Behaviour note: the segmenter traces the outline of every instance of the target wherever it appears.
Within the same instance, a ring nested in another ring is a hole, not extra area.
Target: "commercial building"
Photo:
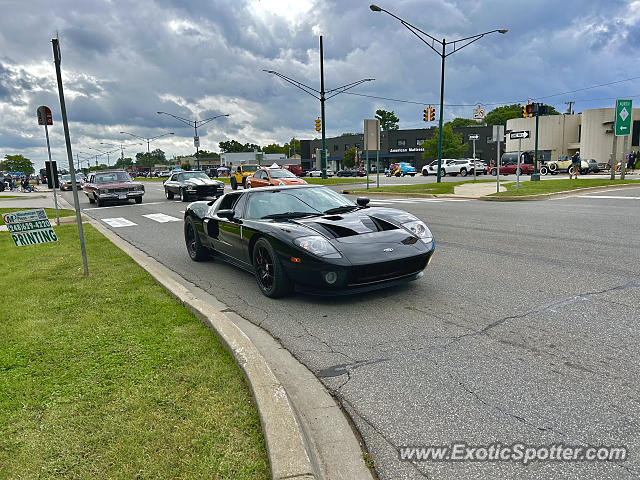
[[[538,150],[544,160],[555,160],[561,156],[570,156],[577,151],[584,160],[592,158],[599,162],[608,162],[613,148],[613,133],[615,113],[615,108],[587,109],[578,114],[571,115],[567,114],[544,116],[539,117]],[[618,137],[616,152],[617,161],[624,159],[627,152],[640,150],[640,108],[632,109],[632,133],[627,137],[625,150],[625,137]],[[530,131],[530,138],[522,140],[522,151],[535,151],[535,118],[515,118],[507,121],[506,131]],[[506,147],[506,152],[518,152],[518,140],[511,140],[507,134]]]
[[[389,130],[381,132],[381,141],[379,158],[382,169],[396,162],[409,162],[419,170],[424,165],[431,162],[434,158],[422,159],[423,150],[422,143],[435,135],[436,127],[424,129]],[[462,136],[462,142],[468,145],[465,157],[472,157],[473,151],[472,143],[469,139],[469,135],[476,134],[480,137],[476,142],[476,157],[486,161],[495,161],[497,150],[497,144],[492,141],[492,127],[478,126],[472,127],[454,128],[454,133]],[[360,158],[364,158],[367,153],[362,151],[364,147],[363,134],[347,134],[337,137],[326,138],[328,166],[335,170],[340,169],[345,151],[353,147],[357,148]],[[321,149],[321,139],[300,140],[301,152],[301,164],[304,169],[319,168],[319,162],[316,158],[316,149]],[[375,164],[376,150],[369,152],[370,161]],[[501,151],[505,150],[502,144]]]

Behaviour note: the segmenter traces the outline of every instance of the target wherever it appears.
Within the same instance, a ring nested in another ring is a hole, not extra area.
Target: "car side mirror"
[[[232,209],[222,209],[217,212],[216,211],[216,215],[221,218],[224,218],[228,220],[232,220],[234,219],[235,211]]]
[[[370,199],[366,197],[358,197],[356,201],[357,204],[362,207],[366,207],[370,201]]]

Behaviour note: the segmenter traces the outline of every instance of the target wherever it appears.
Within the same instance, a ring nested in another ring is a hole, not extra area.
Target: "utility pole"
[[[573,114],[572,105],[576,102],[574,101],[566,101],[568,102],[564,102],[564,103],[569,105],[568,109],[566,113],[571,115]]]

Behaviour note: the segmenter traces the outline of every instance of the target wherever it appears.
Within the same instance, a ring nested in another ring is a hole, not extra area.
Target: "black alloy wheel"
[[[264,238],[260,238],[256,242],[253,249],[253,262],[256,280],[261,291],[266,296],[272,298],[277,298],[283,296],[291,290],[291,283],[286,276],[282,266],[279,261],[274,250],[269,241]]]
[[[184,225],[184,235],[188,253],[190,257],[193,261],[203,261],[208,257],[208,253],[205,247],[201,244],[193,218],[188,217]]]

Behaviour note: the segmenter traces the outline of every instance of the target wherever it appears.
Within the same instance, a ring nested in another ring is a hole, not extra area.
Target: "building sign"
[[[7,213],[3,215],[3,219],[7,227],[16,246],[22,246],[59,241],[51,225],[43,208],[39,209],[29,210]]]
[[[389,153],[399,153],[418,152],[424,152],[424,148],[422,147],[411,147],[409,148],[395,148],[389,149]]]

